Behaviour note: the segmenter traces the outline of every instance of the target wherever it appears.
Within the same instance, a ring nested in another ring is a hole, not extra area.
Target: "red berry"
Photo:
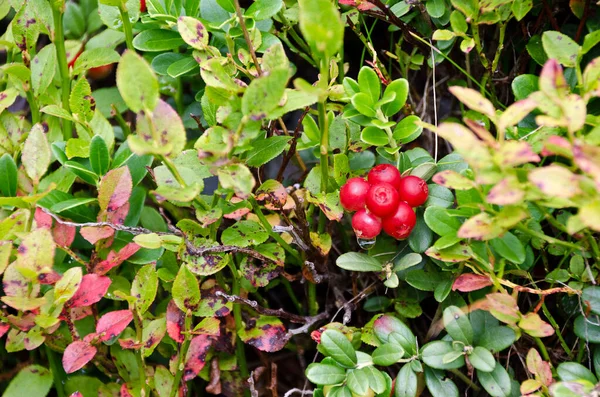
[[[380,234],[382,228],[382,224],[380,219],[371,213],[364,209],[360,209],[362,210],[357,211],[352,218],[352,225],[355,232],[358,238],[368,239],[372,239],[376,237]]]
[[[416,223],[416,216],[412,208],[406,202],[400,202],[394,214],[388,217],[383,219],[382,225],[385,232],[392,237],[399,240],[406,239],[410,234]]]
[[[69,61],[68,62],[68,68],[69,68],[73,67],[76,61],[81,54],[82,54],[83,50],[81,48],[74,57]],[[68,58],[68,53],[67,56]]]
[[[409,176],[402,178],[400,183],[399,188],[400,195],[402,200],[406,202],[412,207],[417,207],[425,203],[428,197],[428,186],[424,180],[416,176]]]
[[[364,208],[366,196],[370,188],[369,183],[365,179],[358,177],[350,178],[342,187],[340,191],[340,201],[342,206],[348,211],[357,211]]]
[[[110,75],[114,67],[114,64],[109,64],[105,65],[89,69],[87,72],[87,76],[91,78],[93,80],[100,80],[105,78]]]
[[[382,183],[380,184],[372,185],[366,197],[366,205],[369,210],[370,211],[377,216],[384,217],[392,214],[396,209],[400,200],[400,196],[397,190],[391,185],[387,183]]]
[[[368,182],[372,185],[383,183],[387,183],[393,185],[397,190],[401,180],[401,174],[397,168],[390,164],[380,164],[373,168],[368,174]]]
[[[140,3],[140,12],[142,13],[146,12],[146,0],[141,0]]]

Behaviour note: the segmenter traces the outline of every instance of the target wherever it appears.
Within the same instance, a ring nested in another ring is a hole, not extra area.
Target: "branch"
[[[284,266],[284,263],[270,258],[258,252],[248,248],[244,248],[235,246],[223,245],[219,245],[210,247],[195,247],[190,241],[186,239],[186,247],[188,254],[200,256],[206,253],[226,253],[230,252],[237,253],[242,253],[264,262],[270,262],[275,264],[279,266]]]
[[[373,15],[377,18],[382,19],[396,26],[401,30],[403,35],[407,41],[425,51],[429,50],[419,41],[414,39],[413,36],[414,35],[420,38],[422,37],[410,26],[398,18],[391,10],[389,6],[385,4],[380,0],[369,0],[369,2],[375,5],[380,10],[384,17],[383,19],[380,13],[376,13]]]
[[[260,306],[257,302],[249,299],[234,295],[229,295],[221,291],[216,291],[215,295],[226,299],[231,302],[246,305],[250,307],[260,314],[282,318],[289,320],[291,322],[295,323],[306,324],[302,327],[289,331],[289,333],[293,335],[305,332],[315,323],[328,317],[328,312],[323,312],[315,316],[303,316],[290,313],[287,312],[282,309],[271,309]]]

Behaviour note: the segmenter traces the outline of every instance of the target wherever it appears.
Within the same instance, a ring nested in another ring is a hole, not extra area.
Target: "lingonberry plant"
[[[3,396],[259,396],[395,397],[424,396],[594,396],[600,387],[600,247],[600,9],[590,0],[386,0],[0,0],[0,317],[0,390]]]

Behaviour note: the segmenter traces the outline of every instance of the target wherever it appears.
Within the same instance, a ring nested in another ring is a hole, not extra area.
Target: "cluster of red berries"
[[[372,239],[379,235],[382,229],[389,235],[399,240],[405,239],[409,236],[416,224],[416,216],[413,208],[422,205],[428,199],[428,187],[424,180],[416,176],[410,176],[402,177],[397,168],[389,164],[382,164],[373,168],[368,174],[367,179],[357,177],[349,179],[342,187],[340,193],[340,203],[348,211],[356,211],[352,219],[352,226],[358,238],[367,239]]]

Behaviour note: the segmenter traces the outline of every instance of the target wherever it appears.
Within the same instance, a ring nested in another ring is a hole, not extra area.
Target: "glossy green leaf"
[[[515,235],[510,232],[506,232],[504,235],[491,240],[490,243],[493,249],[502,257],[516,264],[522,264],[525,260],[525,249],[522,243]]]
[[[108,171],[110,164],[110,156],[108,148],[104,140],[100,135],[95,135],[90,143],[89,152],[90,165],[92,169],[98,176],[102,176]]]
[[[313,383],[320,385],[331,385],[338,384],[344,381],[346,377],[346,370],[336,365],[316,363],[311,363],[308,367],[306,371],[306,377]]]
[[[477,378],[485,390],[493,397],[507,397],[511,396],[511,380],[509,375],[502,365],[496,362],[493,372],[483,372],[477,369]]]
[[[134,47],[139,51],[154,52],[167,51],[175,49],[184,44],[184,41],[179,33],[171,30],[157,29],[150,29],[143,31],[134,38],[133,43]]]
[[[443,341],[434,341],[425,345],[421,351],[422,361],[429,366],[436,369],[454,369],[462,367],[465,363],[464,356],[461,355],[456,357],[451,361],[447,362],[444,359],[447,354],[455,352],[451,343]]]
[[[472,345],[473,341],[473,330],[469,320],[462,310],[455,306],[448,306],[443,313],[443,318],[444,326],[449,335],[456,341],[460,341],[467,345]]]
[[[390,366],[397,363],[405,354],[404,349],[399,345],[391,343],[387,343],[380,346],[374,350],[372,354],[373,362],[377,365],[386,366]]]
[[[336,265],[341,268],[346,270],[366,272],[373,271],[381,271],[382,267],[381,263],[376,259],[365,254],[354,252],[349,252],[343,254],[337,258]]]
[[[339,331],[333,329],[329,329],[321,334],[321,345],[327,355],[331,357],[342,366],[349,368],[353,368],[357,363],[357,358],[356,353],[351,343],[344,334]]]
[[[252,145],[252,149],[248,152],[248,156],[246,162],[249,166],[256,167],[262,166],[281,154],[287,147],[291,137],[285,136],[275,136],[255,141]]]
[[[143,58],[131,51],[125,51],[120,60],[117,70],[117,86],[122,97],[125,102],[130,109],[135,112],[142,110],[152,111],[156,106],[159,99],[159,90],[158,81],[151,68]]]
[[[496,364],[494,357],[490,351],[480,346],[476,346],[468,357],[469,361],[474,368],[480,371],[485,372],[489,372],[493,371]]]
[[[4,153],[0,158],[0,192],[3,196],[8,197],[16,197],[18,182],[17,177],[17,167],[12,157],[8,153]]]

